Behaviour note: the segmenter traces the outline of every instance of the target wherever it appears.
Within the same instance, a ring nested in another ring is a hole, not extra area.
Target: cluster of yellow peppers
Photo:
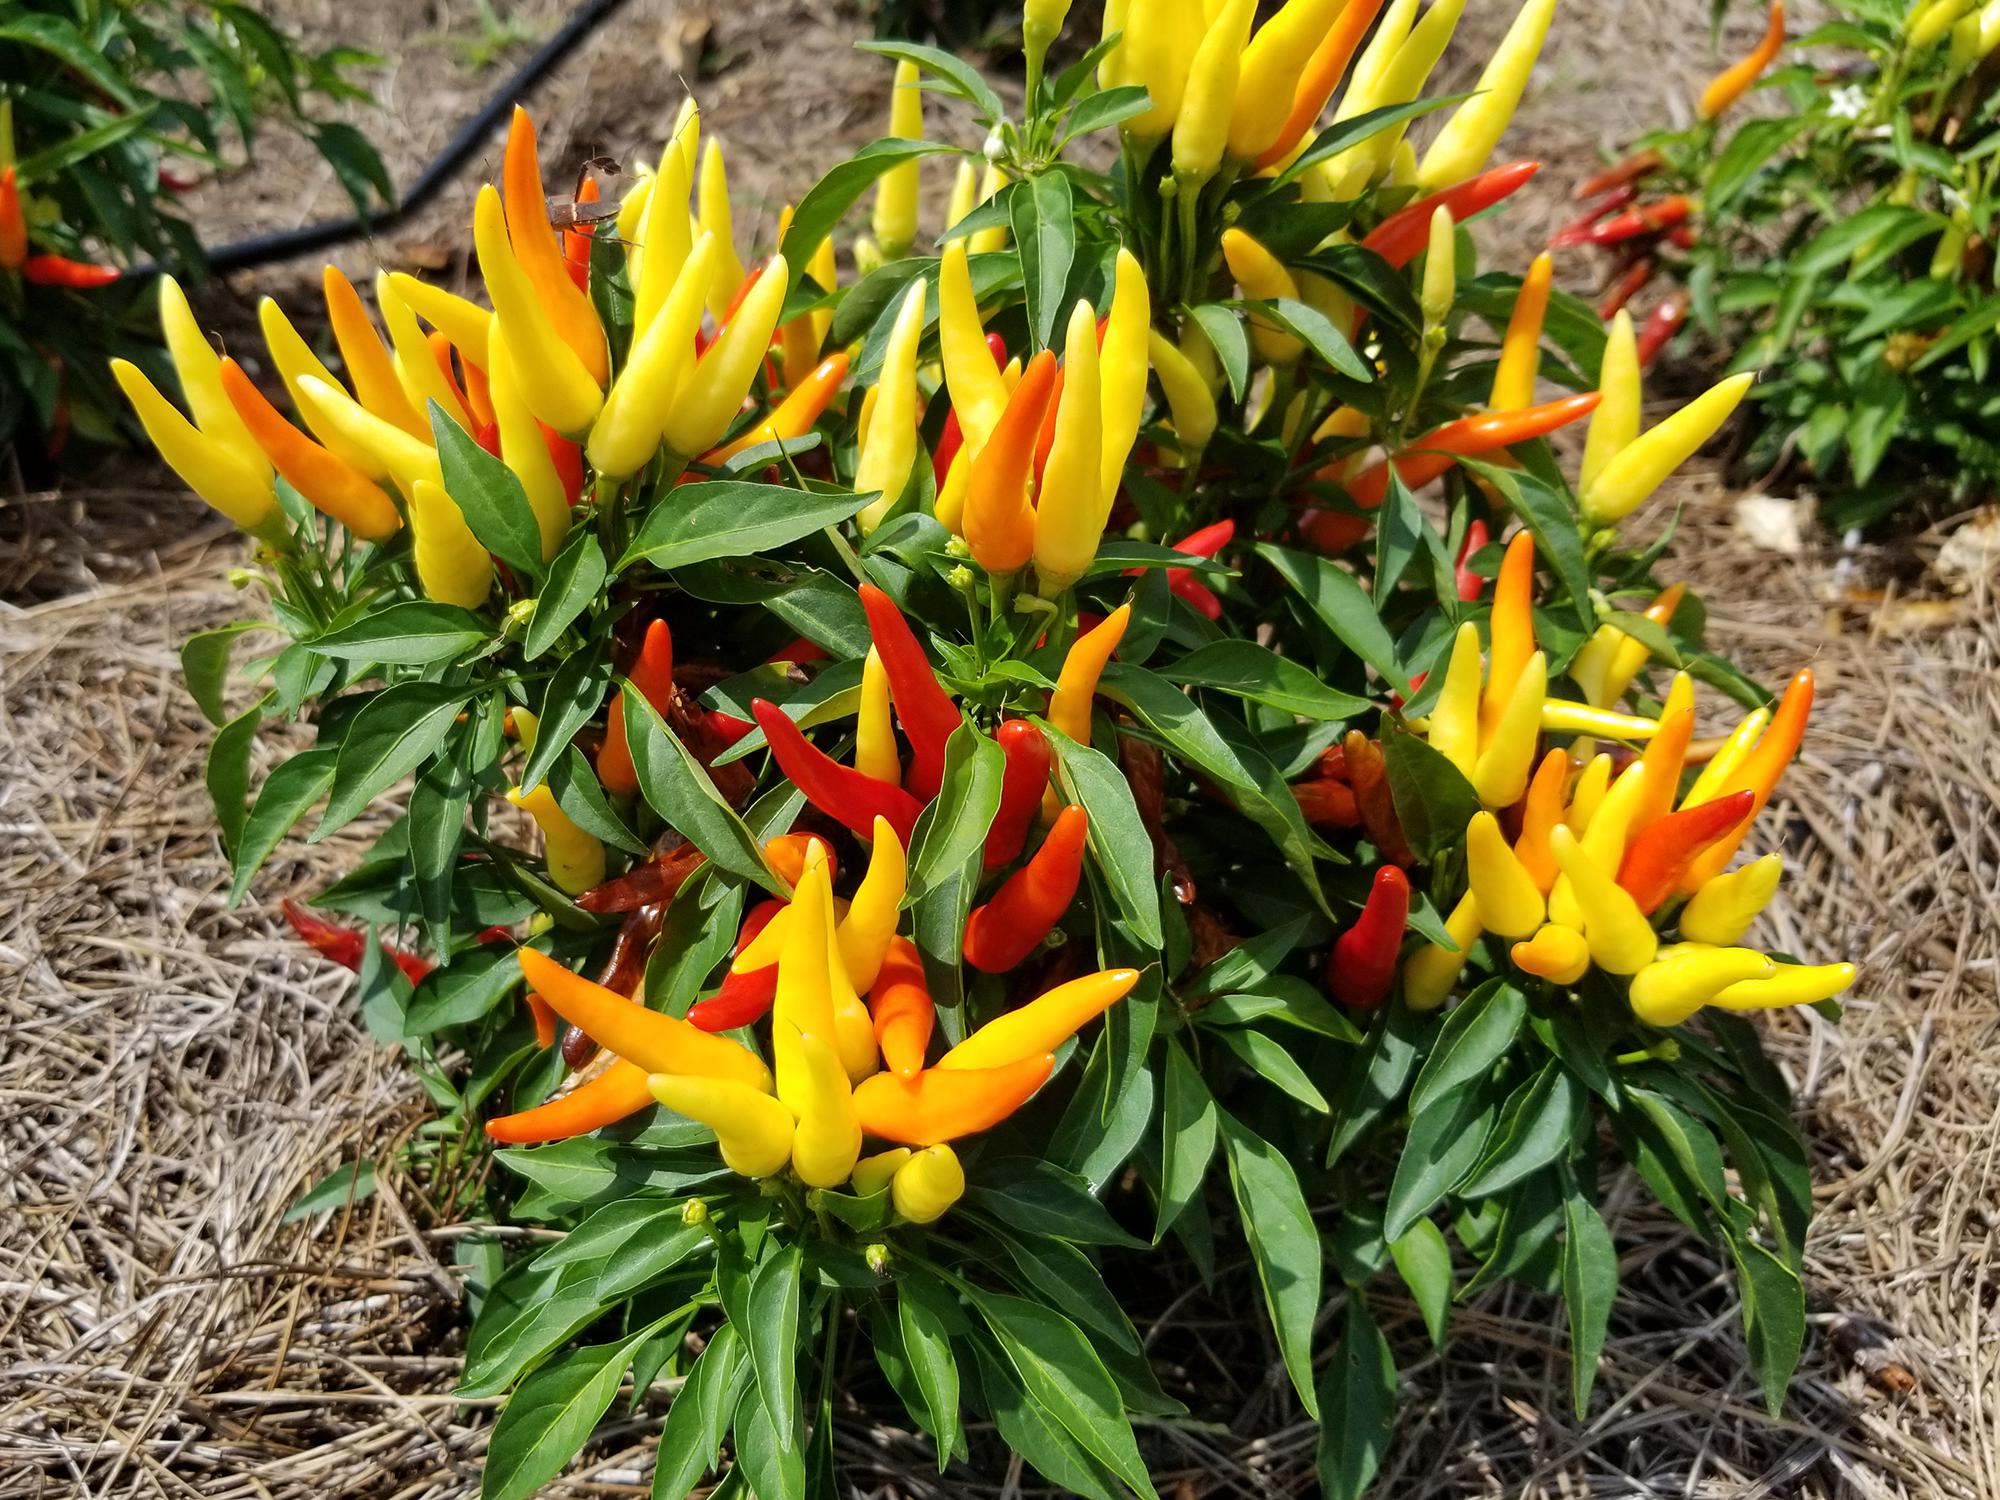
[[[1514,967],[1559,985],[1574,985],[1591,966],[1629,979],[1629,1000],[1639,1020],[1661,1027],[1679,1024],[1705,1005],[1744,1010],[1817,1002],[1845,991],[1857,975],[1853,964],[1783,964],[1738,943],[1775,891],[1783,862],[1773,852],[1732,873],[1726,868],[1800,744],[1813,695],[1812,672],[1798,672],[1774,710],[1754,710],[1718,747],[1676,806],[1694,729],[1693,681],[1676,673],[1657,721],[1548,698],[1546,660],[1535,648],[1531,607],[1533,541],[1524,531],[1509,544],[1495,590],[1484,667],[1475,626],[1461,626],[1434,709],[1423,725],[1431,745],[1465,774],[1485,807],[1471,818],[1464,834],[1468,889],[1444,921],[1453,946],[1424,943],[1405,961],[1404,998],[1421,1011],[1444,1003],[1482,933],[1510,940]],[[1580,653],[1573,668],[1594,702],[1616,702],[1650,654],[1639,640],[1606,623]],[[1589,751],[1588,738],[1534,760],[1541,729],[1646,741],[1644,751],[1615,776],[1613,756],[1601,752],[1576,765],[1571,750]],[[1665,591],[1648,612],[1662,625],[1671,618],[1681,590]],[[1655,925],[1676,924],[1680,941],[1662,946]],[[1510,840],[1495,810],[1509,811],[1516,828]]]
[[[868,868],[849,902],[835,899],[825,845],[809,840],[790,899],[735,956],[733,975],[777,969],[770,1014],[770,1065],[741,1041],[659,1013],[583,979],[530,948],[518,956],[529,988],[618,1058],[612,1067],[642,1074],[652,1099],[714,1130],[725,1165],[748,1178],[769,1178],[788,1171],[809,1189],[848,1187],[864,1197],[887,1188],[898,1215],[927,1224],[945,1212],[964,1190],[964,1177],[951,1143],[994,1126],[1031,1098],[1054,1069],[1056,1049],[1133,988],[1138,971],[1118,968],[1073,979],[989,1022],[927,1064],[934,1016],[917,950],[896,931],[906,878],[904,850],[886,820],[877,819]],[[865,1138],[894,1143],[863,1157]]]

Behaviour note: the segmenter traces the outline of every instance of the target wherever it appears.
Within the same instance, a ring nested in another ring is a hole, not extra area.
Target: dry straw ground
[[[0,1414],[0,1496],[441,1497],[474,1494],[488,1414],[451,1399],[460,1324],[452,1226],[436,1224],[393,1160],[427,1113],[419,1089],[359,1030],[344,980],[277,933],[277,900],[314,889],[354,846],[288,847],[234,913],[199,774],[206,729],[177,679],[177,641],[249,605],[221,581],[236,544],[169,486],[131,475],[0,501]],[[1815,544],[1795,558],[1750,549],[1731,528],[1731,498],[1696,480],[1673,557],[1709,601],[1713,636],[1768,682],[1810,659],[1824,684],[1812,737],[1767,827],[1792,863],[1768,936],[1808,959],[1854,955],[1866,969],[1842,1026],[1786,1015],[1770,1026],[1816,1152],[1820,1218],[1808,1254],[1812,1344],[1784,1420],[1767,1421],[1748,1379],[1724,1270],[1626,1183],[1611,1202],[1627,1279],[1589,1423],[1570,1420],[1557,1312],[1539,1300],[1495,1294],[1454,1312],[1451,1354],[1413,1365],[1385,1492],[1406,1496],[2000,1497],[2000,1343],[1994,1234],[2000,1206],[2000,618],[1990,591],[1927,604],[1932,537],[1837,559]],[[855,19],[830,7],[738,5],[702,18],[658,0],[637,0],[536,101],[553,151],[633,147],[660,127],[677,95],[661,47],[709,51],[705,104],[754,193],[797,193],[815,160],[871,131],[874,72],[844,52]],[[1525,131],[1558,176],[1678,100],[1707,61],[1692,7],[1573,2]],[[387,3],[290,5],[294,23],[360,40],[395,59],[379,83],[394,128],[377,131],[406,179],[495,76],[469,53],[480,28]],[[1272,1430],[1270,1388],[1252,1385],[1235,1424],[1184,1439],[1161,1484],[1179,1496],[1312,1494],[1310,1426]],[[206,202],[226,231],[296,222],[338,206],[322,174],[280,153]],[[916,1448],[855,1418],[842,1421],[840,1446],[868,1495],[944,1495]],[[658,1392],[552,1494],[643,1495]],[[381,1191],[359,1207],[286,1223],[286,1206],[332,1169],[360,1158],[384,1162]],[[466,190],[396,242],[350,255],[424,261],[458,245]],[[222,292],[305,292],[296,266]],[[1484,0],[1468,26],[1489,39],[1505,18]],[[504,11],[545,29],[554,5]],[[1398,1331],[1413,1359],[1421,1343],[1413,1311]]]

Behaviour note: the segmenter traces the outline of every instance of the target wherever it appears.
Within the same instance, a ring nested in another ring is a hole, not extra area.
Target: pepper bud
[[[869,1244],[864,1250],[864,1260],[871,1272],[880,1277],[889,1276],[892,1266],[891,1253],[887,1245],[878,1242]]]
[[[705,1201],[698,1198],[687,1200],[683,1207],[681,1216],[683,1225],[691,1227],[703,1224],[709,1219],[709,1212]]]

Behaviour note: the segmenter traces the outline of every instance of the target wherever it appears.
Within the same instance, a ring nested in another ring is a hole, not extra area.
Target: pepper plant
[[[142,284],[118,287],[119,264],[148,260],[184,274],[200,272],[203,250],[173,197],[196,183],[195,169],[225,166],[228,141],[248,155],[260,127],[275,119],[310,138],[362,212],[394,197],[378,155],[354,126],[310,113],[317,103],[367,100],[347,73],[375,60],[344,48],[311,55],[249,5],[156,0],[107,6],[64,0],[8,0],[0,5],[0,241],[0,443],[19,442],[28,458],[58,458],[73,432],[98,441],[116,440],[120,404],[104,368],[115,353],[144,360],[164,377]]]
[[[1170,1263],[1262,1304],[1275,1376],[1323,1427],[1319,1473],[1329,1494],[1365,1491],[1387,1444],[1397,1372],[1373,1299],[1400,1276],[1442,1339],[1452,1298],[1506,1278],[1562,1296],[1584,1408],[1618,1275],[1598,1188],[1621,1160],[1736,1260],[1757,1371],[1775,1405],[1799,1350],[1806,1166],[1780,1079],[1735,1011],[1829,1001],[1854,975],[1743,946],[1779,862],[1727,868],[1801,741],[1813,686],[1802,672],[1777,704],[1703,646],[1701,606],[1617,529],[1723,423],[1749,382],[1732,378],[1642,433],[1638,354],[1535,268],[1481,273],[1464,223],[1530,183],[1535,163],[1489,164],[1551,19],[1529,0],[1472,97],[1421,98],[1459,10],[1294,0],[1253,33],[1249,0],[1220,7],[1111,6],[1104,41],[1054,75],[1039,65],[1061,16],[1031,13],[1028,105],[1017,120],[971,67],[923,45],[866,43],[896,65],[888,135],[830,169],[747,266],[733,236],[724,154],[686,109],[642,182],[594,227],[550,229],[533,125],[522,113],[473,221],[488,307],[399,274],[376,283],[387,344],[344,278],[325,284],[342,381],[267,302],[270,365],[305,429],[197,336],[172,282],[161,303],[190,419],[130,365],[115,372],[169,464],[253,537],[273,614],[189,642],[189,681],[219,727],[208,770],[240,894],[296,823],[321,839],[409,786],[367,859],[316,902],[368,931],[297,912],[308,941],[359,968],[362,1015],[420,1071],[441,1113],[415,1158],[443,1208],[563,1227],[564,1239],[511,1260],[480,1249],[462,1391],[511,1394],[491,1438],[486,1492],[524,1496],[559,1469],[621,1390],[684,1375],[663,1426],[653,1492],[681,1496],[708,1470],[768,1498],[837,1486],[833,1417],[863,1390],[891,1392],[947,1469],[986,1464],[975,1420],[1054,1484],[1083,1495],[1150,1494],[1159,1433],[1188,1409],[1158,1376],[1116,1285]],[[923,91],[963,98],[987,131],[980,151],[923,138]],[[315,736],[249,792],[250,749],[264,725],[292,719]],[[231,648],[275,627],[283,645],[245,665],[259,697],[224,716]],[[1695,737],[1697,680],[1752,709],[1729,735]],[[954,167],[951,217],[923,245],[919,173]],[[1107,176],[1070,159],[1071,141],[1117,129],[1122,165]],[[1589,420],[1574,485],[1545,438]],[[1421,157],[1405,129],[1457,103]]]
[[[1773,5],[1763,41],[1707,87],[1690,128],[1645,135],[1625,162],[1578,188],[1594,205],[1567,238],[1611,246],[1613,281],[1665,277],[1675,287],[1654,309],[1655,340],[1665,343],[1690,309],[1701,336],[1684,342],[1722,351],[1735,369],[1768,371],[1751,404],[1740,469],[1815,492],[1832,526],[1869,526],[1908,504],[1944,511],[1987,498],[2000,474],[2000,455],[1986,433],[1986,390],[2000,305],[1992,287],[1994,80],[2000,73],[2000,9],[1949,0],[1908,6],[1840,0],[1825,23],[1791,42],[1798,60],[1775,67],[1786,39],[1783,6]],[[1761,77],[1754,110],[1730,108]]]

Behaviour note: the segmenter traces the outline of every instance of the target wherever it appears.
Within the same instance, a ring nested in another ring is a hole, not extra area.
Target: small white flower
[[[1863,89],[1856,84],[1835,88],[1831,93],[1828,106],[1828,114],[1835,119],[1859,119],[1866,106],[1866,97]]]
[[[1954,214],[1969,210],[1969,204],[1962,192],[1948,185],[1940,184],[1941,199],[1946,209]]]

